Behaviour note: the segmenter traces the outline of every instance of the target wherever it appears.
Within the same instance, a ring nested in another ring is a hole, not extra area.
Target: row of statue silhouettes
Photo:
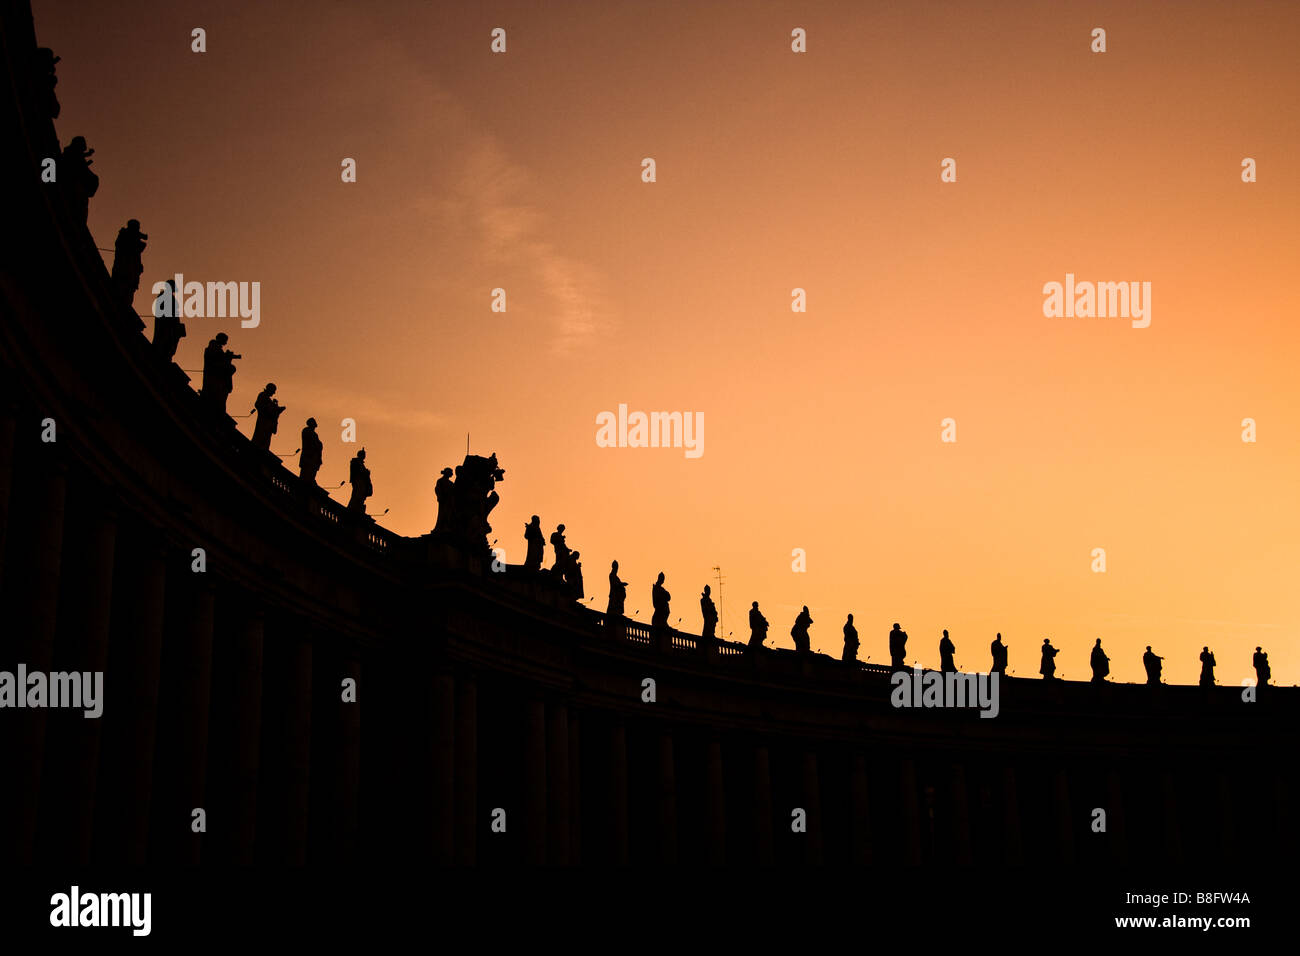
[[[550,540],[554,553],[554,563],[550,569],[543,569],[545,546],[546,541],[538,515],[533,515],[525,526],[524,533],[526,548],[524,567],[528,573],[549,575],[554,582],[566,591],[576,600],[580,601],[586,598],[582,572],[581,553],[568,547],[565,535],[566,528],[564,524],[559,524],[551,535]]]
[[[41,180],[57,190],[70,217],[76,224],[84,226],[87,222],[89,200],[97,193],[99,178],[91,169],[94,150],[88,148],[85,137],[74,136],[66,147],[61,147],[51,121],[48,127],[42,122],[33,122],[31,128],[41,157],[54,159],[52,170],[48,165],[42,165]],[[60,113],[60,105],[54,88],[57,84],[56,65],[61,59],[50,48],[39,47],[30,63],[27,78],[38,113],[36,120],[56,120]]]

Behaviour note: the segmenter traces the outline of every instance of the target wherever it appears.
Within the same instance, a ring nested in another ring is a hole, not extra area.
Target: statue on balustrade
[[[670,609],[669,604],[671,596],[664,586],[665,577],[664,573],[660,572],[655,583],[652,587],[652,603],[653,609],[651,625],[655,628],[668,628]]]
[[[1162,657],[1154,654],[1151,649],[1151,645],[1148,645],[1143,655],[1143,663],[1147,676],[1147,684],[1152,686],[1161,684]]]
[[[299,463],[300,477],[313,485],[317,485],[316,476],[323,462],[323,444],[316,431],[317,423],[314,417],[309,417],[301,433],[301,449]]]
[[[570,552],[565,540],[565,524],[559,524],[555,532],[551,534],[550,540],[554,553],[554,562],[551,571],[555,579],[563,579],[567,569]]]
[[[455,546],[476,553],[490,553],[487,537],[491,530],[488,517],[499,502],[499,495],[495,490],[495,483],[504,479],[504,471],[499,467],[495,453],[487,457],[467,454],[462,464],[456,467],[454,482],[450,477],[451,469],[443,469],[442,477],[435,487],[439,508],[434,534],[447,540]]]
[[[955,653],[955,644],[950,640],[948,631],[944,629],[939,645],[940,661],[941,662],[940,671],[944,673],[953,672],[957,670],[954,657]]]
[[[999,673],[1005,676],[1008,656],[1008,651],[1007,647],[1003,642],[999,631],[991,645],[992,666],[989,673]]]
[[[143,269],[142,257],[149,237],[141,232],[139,220],[130,219],[126,225],[120,229],[115,241],[114,258],[111,270],[111,280],[117,300],[129,308],[133,309],[133,301],[138,288]]]
[[[155,298],[153,305],[153,313],[155,321],[152,345],[164,361],[169,362],[173,361],[180,339],[186,336],[186,327],[179,319],[179,302],[174,279],[167,279],[164,290]]]
[[[219,332],[209,343],[204,352],[201,398],[214,412],[226,414],[226,402],[233,388],[233,377],[235,370],[234,361],[243,357],[224,348],[229,339],[225,332]]]
[[[716,638],[716,627],[718,620],[718,613],[715,605],[711,597],[711,587],[705,584],[700,600],[703,625],[701,635],[704,640],[712,640]]]
[[[540,524],[539,516],[533,515],[530,521],[525,527],[524,535],[527,546],[527,550],[524,564],[525,570],[532,572],[539,572],[544,557],[545,539]]]
[[[1097,638],[1090,657],[1090,664],[1092,672],[1092,683],[1103,683],[1109,673],[1109,659],[1102,648],[1100,638]]]
[[[792,627],[791,634],[796,651],[806,653],[810,652],[810,643],[809,628],[813,622],[807,606],[803,606]]]
[[[767,620],[761,612],[757,601],[753,601],[749,614],[749,621],[751,632],[749,647],[754,648],[762,647],[766,638],[769,625]]]
[[[585,595],[580,558],[580,552],[574,550],[571,554],[565,580],[575,600],[580,601],[584,599]]]
[[[67,205],[75,221],[80,224],[85,224],[88,218],[88,203],[98,190],[99,178],[90,168],[93,162],[91,158],[95,151],[87,148],[86,140],[81,136],[76,136],[62,151],[56,165],[56,175]]]
[[[439,479],[435,483],[435,495],[438,506],[438,513],[433,533],[441,534],[450,533],[455,515],[454,497],[455,493],[455,485],[452,479],[453,469],[445,466],[441,471]]]
[[[621,628],[627,591],[627,584],[618,578],[618,561],[614,560],[611,564],[611,569],[609,573],[609,593],[606,614],[606,625]]]
[[[36,53],[35,81],[42,110],[50,119],[57,119],[60,113],[60,106],[55,90],[57,84],[56,65],[61,61],[61,57],[56,56],[51,49],[42,47]]]
[[[907,636],[906,632],[902,631],[899,624],[895,622],[889,636],[889,648],[891,660],[891,667],[895,670],[902,670],[906,668],[905,660]]]
[[[268,383],[255,400],[255,409],[257,416],[251,441],[255,447],[269,452],[272,435],[278,431],[278,419],[285,409],[274,397],[276,390],[275,383]]]
[[[1059,651],[1050,644],[1050,639],[1044,639],[1041,652],[1040,669],[1040,673],[1044,679],[1050,680],[1055,678],[1055,657]]]
[[[853,622],[853,614],[849,612],[846,622],[843,627],[844,643],[842,655],[842,660],[846,662],[856,661],[860,644],[858,633]]]
[[[1261,688],[1267,686],[1268,682],[1271,677],[1271,669],[1268,660],[1267,653],[1262,651],[1261,647],[1257,646],[1252,660],[1257,676],[1256,687]]]
[[[1199,658],[1202,664],[1199,682],[1201,686],[1214,686],[1215,682],[1214,669],[1216,662],[1213,654],[1207,646],[1205,646]]]
[[[349,472],[349,479],[351,486],[351,495],[347,507],[350,512],[364,516],[366,499],[373,494],[373,488],[370,472],[365,463],[365,449],[361,448],[350,463]]]

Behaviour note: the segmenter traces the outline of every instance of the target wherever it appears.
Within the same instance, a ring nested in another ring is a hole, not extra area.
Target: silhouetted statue
[[[530,521],[525,527],[524,535],[527,547],[524,566],[527,571],[534,572],[540,570],[544,555],[545,539],[540,524],[539,516],[533,515]]]
[[[849,612],[846,622],[843,627],[844,643],[842,655],[842,660],[846,662],[857,660],[858,651],[860,644],[858,633],[853,623],[853,614]]]
[[[711,597],[711,589],[709,585],[705,585],[700,599],[700,603],[703,622],[701,637],[706,640],[711,640],[716,638],[715,632],[719,614]]]
[[[258,395],[254,405],[257,415],[252,440],[254,446],[263,450],[269,451],[272,435],[278,431],[278,419],[285,409],[274,397],[276,390],[275,383],[269,383]]]
[[[1055,678],[1055,657],[1059,651],[1050,644],[1050,639],[1044,639],[1041,654],[1040,673],[1044,679],[1050,680]]]
[[[810,651],[810,643],[809,628],[813,622],[807,606],[803,606],[792,627],[791,634],[797,651],[806,653]]]
[[[1006,645],[1002,641],[1001,635],[999,631],[991,645],[992,666],[989,673],[997,673],[1005,675],[1008,656],[1008,650]]]
[[[499,502],[499,495],[495,490],[495,483],[504,479],[504,471],[500,468],[495,453],[488,457],[467,454],[462,464],[456,467],[454,481],[449,477],[451,469],[443,469],[442,476],[435,488],[439,504],[439,514],[433,533],[462,549],[482,554],[491,553],[486,536],[492,531],[487,518]]]
[[[114,258],[111,270],[111,281],[118,300],[129,308],[133,308],[133,302],[143,270],[142,258],[148,236],[141,232],[139,220],[130,219],[126,225],[120,229],[115,241]]]
[[[1143,664],[1146,671],[1148,685],[1157,685],[1161,683],[1161,671],[1163,658],[1153,653],[1150,646],[1148,645],[1143,655]]]
[[[900,626],[896,621],[889,635],[889,646],[891,661],[891,665],[894,670],[901,670],[906,668],[905,658],[906,650],[907,634],[901,630]]]
[[[1266,687],[1271,676],[1271,669],[1267,657],[1267,653],[1262,651],[1261,647],[1257,646],[1252,661],[1257,677],[1256,687]]]
[[[453,471],[451,467],[444,467],[441,471],[439,479],[435,483],[435,496],[438,506],[438,512],[434,529],[434,533],[450,533],[455,517],[455,485],[452,479]]]
[[[660,572],[655,583],[652,587],[652,601],[653,611],[651,623],[652,627],[661,628],[667,627],[670,613],[669,606],[671,596],[664,586],[665,574]]]
[[[152,344],[162,359],[170,363],[174,358],[180,339],[186,336],[186,327],[179,319],[179,300],[174,278],[166,281],[167,289],[157,296],[153,304],[153,313],[155,320]]]
[[[565,541],[565,524],[559,524],[555,532],[553,532],[550,538],[554,553],[554,563],[551,570],[554,575],[563,578],[567,568],[570,552]]]
[[[754,600],[749,615],[749,620],[751,632],[749,647],[754,648],[762,647],[766,637],[769,625],[766,619],[759,610],[758,602]]]
[[[94,153],[94,149],[88,149],[84,137],[76,136],[62,151],[56,165],[56,182],[60,185],[68,207],[76,222],[84,225],[88,218],[88,203],[98,190],[99,178],[90,168],[93,162],[90,158]]]
[[[309,417],[301,433],[301,448],[299,461],[300,477],[316,486],[316,477],[323,461],[323,444],[316,432],[317,424],[315,419]]]
[[[956,672],[956,667],[954,658],[955,650],[955,646],[949,637],[949,632],[945,629],[939,644],[939,649],[941,665],[940,672]]]
[[[243,357],[224,348],[228,340],[226,333],[219,331],[204,350],[204,357],[201,398],[212,410],[225,414],[227,399],[233,388],[234,360]]]
[[[363,447],[350,462],[349,477],[351,488],[351,496],[347,507],[349,511],[358,514],[364,515],[366,499],[373,494],[370,472],[365,463],[365,451]]]
[[[627,584],[618,578],[618,563],[616,559],[611,564],[611,569],[609,573],[609,595],[606,613],[607,623],[620,622],[624,614],[627,589]]]
[[[48,48],[40,47],[36,54],[36,85],[42,109],[49,118],[57,119],[60,113],[60,105],[55,92],[55,87],[58,81],[56,74],[56,64],[62,60]]]
[[[1213,654],[1206,645],[1199,657],[1202,665],[1199,680],[1200,686],[1211,686],[1215,685],[1214,669],[1216,662]]]
[[[585,598],[580,552],[572,551],[566,574],[565,579],[575,600],[581,601]]]
[[[1090,664],[1092,672],[1092,682],[1097,683],[1104,682],[1109,673],[1109,659],[1102,648],[1100,638],[1098,638],[1090,654]]]

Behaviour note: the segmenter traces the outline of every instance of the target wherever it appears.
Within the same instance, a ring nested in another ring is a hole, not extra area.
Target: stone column
[[[1220,771],[1214,774],[1214,783],[1218,805],[1217,809],[1221,823],[1219,836],[1221,848],[1221,859],[1225,862],[1234,862],[1239,856],[1236,851],[1236,838],[1233,813],[1234,809],[1231,787],[1228,775]]]
[[[807,816],[807,831],[804,835],[805,839],[805,860],[809,865],[818,866],[823,864],[822,822],[818,760],[815,752],[809,751],[803,755],[803,779],[802,783],[804,806]]]
[[[116,515],[97,507],[89,517],[82,538],[82,573],[76,586],[81,598],[74,609],[77,616],[73,635],[76,645],[71,658],[75,669],[103,674],[107,666],[112,605],[116,530]],[[85,866],[90,862],[94,828],[95,806],[103,722],[102,712],[100,717],[78,721],[69,748],[68,812],[62,845],[66,847],[65,859],[69,864]]]
[[[450,674],[438,673],[434,675],[431,699],[431,749],[429,774],[431,783],[432,843],[433,863],[444,867],[453,863],[456,823],[455,777],[455,680]]]
[[[665,731],[659,735],[658,750],[658,799],[659,815],[660,859],[664,864],[675,865],[678,860],[676,788],[674,744],[671,732]]]
[[[313,647],[308,641],[296,640],[289,647],[288,680],[285,720],[286,743],[284,840],[286,861],[292,866],[306,863],[310,804],[313,672]]]
[[[755,862],[760,865],[772,865],[774,859],[773,846],[771,783],[770,760],[767,746],[760,745],[755,749],[753,810],[755,817]]]
[[[1071,805],[1067,770],[1057,767],[1053,772],[1053,801],[1056,820],[1058,852],[1060,861],[1071,866],[1075,860],[1074,831],[1074,820]]]
[[[0,399],[0,594],[4,593],[3,589],[5,568],[4,561],[9,520],[11,493],[13,483],[15,460],[14,454],[16,431],[15,409],[9,400]]]
[[[901,789],[903,830],[901,835],[902,845],[902,859],[907,865],[918,866],[921,862],[920,827],[920,812],[915,765],[912,758],[906,757],[901,760],[900,783]]]
[[[570,850],[569,860],[572,864],[579,865],[583,862],[581,816],[582,791],[581,752],[581,719],[578,713],[571,711],[569,715],[569,792],[570,814],[569,822]]]
[[[612,821],[613,856],[616,865],[625,866],[629,864],[628,777],[626,731],[622,719],[616,716],[610,730],[610,801]]]
[[[544,865],[546,861],[547,781],[545,704],[540,700],[535,699],[527,701],[525,720],[525,772],[524,776],[525,792],[525,863],[535,866]]]
[[[707,743],[707,781],[709,816],[709,848],[708,861],[711,866],[720,866],[726,863],[726,825],[724,775],[721,741],[713,736]]]
[[[470,866],[477,862],[478,734],[477,684],[473,677],[466,675],[457,680],[455,751],[456,860],[459,865]]]
[[[1164,824],[1164,838],[1166,858],[1170,863],[1181,864],[1183,859],[1177,790],[1172,772],[1164,769],[1160,775],[1160,783],[1162,794],[1162,813]]]
[[[340,695],[340,706],[338,786],[334,815],[335,831],[339,860],[354,861],[358,852],[361,764],[361,711],[366,691],[362,686],[362,667],[359,659],[352,657],[343,661],[343,677],[355,681],[356,702],[343,702]]]
[[[858,753],[853,756],[851,774],[851,792],[853,819],[853,862],[857,865],[868,865],[871,861],[871,822],[869,810],[868,785],[865,754]]]
[[[30,523],[30,536],[24,541],[26,564],[13,575],[22,582],[22,595],[12,595],[22,601],[26,608],[11,610],[10,624],[17,622],[12,634],[15,664],[25,664],[28,672],[50,673],[57,621],[67,483],[61,465],[55,465],[31,480],[31,500],[25,503],[24,523]],[[8,787],[13,788],[14,814],[5,824],[15,835],[13,858],[19,865],[31,865],[36,833],[48,711],[45,707],[10,711],[5,717],[13,726],[15,746],[9,761]]]
[[[255,610],[239,622],[234,637],[234,725],[232,737],[231,795],[232,863],[246,865],[253,863],[258,816],[258,787],[261,764],[262,697],[264,668],[264,620],[261,610]]]
[[[1004,862],[1010,865],[1019,865],[1023,863],[1022,833],[1019,810],[1017,775],[1014,766],[1008,765],[1004,768],[1002,783],[1004,816],[1003,825]]]
[[[212,653],[214,618],[214,592],[210,583],[200,580],[192,590],[191,603],[186,610],[183,634],[188,643],[182,679],[184,683],[179,696],[180,712],[181,777],[177,791],[182,803],[177,807],[185,815],[168,824],[183,829],[184,839],[165,841],[181,847],[180,861],[190,865],[199,864],[206,834],[193,832],[192,811],[200,807],[207,811],[206,788],[212,673]]]
[[[569,740],[568,711],[565,703],[553,702],[547,705],[548,726],[547,757],[547,782],[548,862],[553,865],[564,866],[569,864],[570,836],[570,770],[568,750]]]
[[[969,808],[965,766],[960,762],[955,762],[952,767],[951,796],[954,847],[954,859],[958,866],[969,866],[972,862]]]
[[[121,715],[118,727],[125,727],[125,735],[116,742],[115,755],[121,762],[107,771],[122,781],[117,808],[126,864],[139,866],[147,860],[152,796],[165,598],[166,570],[164,554],[159,544],[143,546],[128,574],[122,576],[127,583],[126,607],[127,627],[118,633],[131,644],[128,658],[122,659],[122,666],[105,675],[105,707],[114,707]]]
[[[1108,803],[1107,812],[1107,831],[1109,839],[1111,862],[1122,865],[1126,864],[1128,859],[1126,825],[1123,790],[1120,773],[1112,767],[1107,774]]]

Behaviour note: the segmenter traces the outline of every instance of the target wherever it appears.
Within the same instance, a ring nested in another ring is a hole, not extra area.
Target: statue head
[[[852,624],[853,620],[853,614],[849,613],[847,617],[847,622]]]
[[[948,632],[945,628],[943,631],[943,636],[944,638],[948,638]]]
[[[364,460],[366,456],[365,448],[361,448],[357,454],[357,458]]]
[[[711,594],[710,586],[706,584],[703,590],[704,595],[707,596]]]
[[[540,519],[538,515],[532,515],[530,523],[535,526],[540,524]],[[444,474],[450,474],[450,469],[444,469]]]
[[[617,560],[613,560],[611,563],[611,569],[613,572],[617,572],[619,565]]]
[[[309,417],[306,422],[306,425],[310,428],[314,429],[317,427],[317,423],[314,417]]]
[[[274,383],[267,383],[265,390],[269,396],[276,392],[276,387]]]
[[[565,530],[565,525],[561,523],[561,524],[557,525],[557,532],[562,534]]]
[[[440,473],[442,477],[449,477],[454,473],[450,467],[444,467]]]
[[[656,583],[661,585],[664,583],[665,577],[664,572],[660,571],[658,575]]]
[[[214,338],[214,341],[218,344],[224,346],[228,341],[228,337],[226,333],[222,332],[218,332]]]

